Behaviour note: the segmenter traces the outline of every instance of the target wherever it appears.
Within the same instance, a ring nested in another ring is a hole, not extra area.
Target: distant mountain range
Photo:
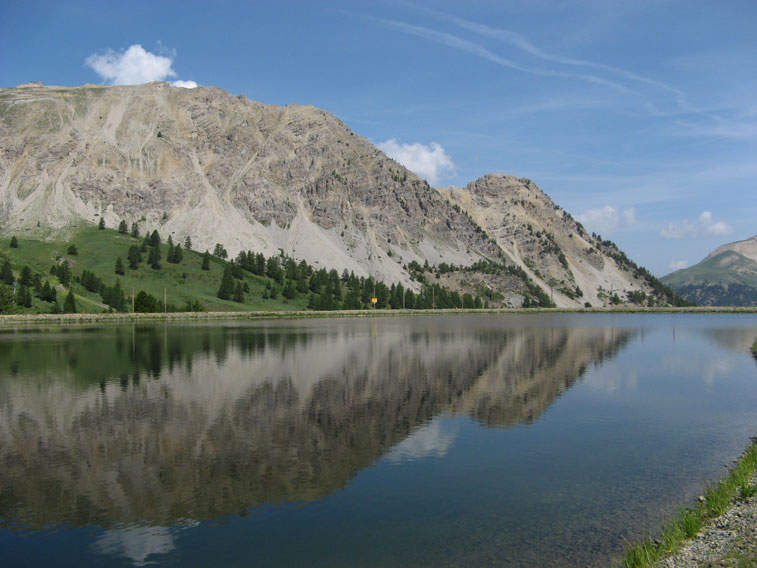
[[[661,279],[667,285],[673,288],[680,296],[689,301],[701,305],[724,306],[746,306],[757,305],[757,235],[748,239],[723,245],[714,250],[703,260],[694,266],[671,273]]]
[[[264,105],[213,87],[177,88],[161,83],[127,86],[50,87],[34,83],[0,91],[0,234],[31,238],[58,238],[103,218],[108,227],[137,223],[141,234],[155,230],[179,243],[189,236],[196,250],[211,250],[220,242],[234,258],[239,251],[253,250],[269,256],[282,252],[315,265],[416,288],[430,274],[451,289],[488,298],[490,306],[519,306],[535,301],[569,307],[621,304],[666,305],[676,301],[669,291],[610,242],[591,235],[528,179],[492,173],[462,188],[434,188],[354,132],[333,115],[313,107]]]

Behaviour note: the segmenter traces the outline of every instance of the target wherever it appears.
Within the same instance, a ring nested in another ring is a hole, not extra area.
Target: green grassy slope
[[[714,305],[719,306],[730,305],[745,306],[757,304],[757,263],[738,252],[727,250],[691,267],[677,271],[662,278],[663,282],[687,300],[703,305]]]
[[[308,299],[305,295],[288,301],[280,295],[276,300],[261,298],[268,279],[244,272],[244,280],[250,288],[243,303],[218,299],[217,294],[226,262],[211,255],[210,271],[201,270],[202,253],[184,250],[184,257],[180,265],[166,262],[168,244],[161,243],[161,270],[154,270],[143,260],[135,271],[128,268],[127,253],[130,246],[141,244],[142,240],[110,229],[99,230],[95,227],[84,227],[67,242],[18,239],[19,248],[11,248],[9,238],[0,242],[0,263],[9,258],[17,276],[25,264],[52,284],[57,284],[58,301],[62,306],[66,293],[56,277],[50,274],[50,267],[61,258],[70,262],[72,276],[79,277],[84,269],[92,272],[108,286],[113,286],[117,277],[125,294],[130,299],[132,292],[145,291],[158,298],[162,306],[165,292],[167,303],[181,308],[188,300],[198,300],[206,311],[298,310],[305,309]],[[108,311],[99,294],[88,291],[74,280],[72,288],[75,295],[79,311],[95,312]],[[32,307],[20,310],[29,313],[48,313],[52,305],[34,296]],[[114,272],[117,257],[122,259],[126,273],[120,277]],[[66,254],[71,243],[79,250],[77,255]]]

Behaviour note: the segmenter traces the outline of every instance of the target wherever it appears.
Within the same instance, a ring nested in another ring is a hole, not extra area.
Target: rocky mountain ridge
[[[180,240],[189,235],[197,250],[211,249],[219,242],[232,254],[248,249],[270,255],[282,252],[316,265],[417,287],[407,266],[413,263],[434,267],[443,263],[462,267],[486,260],[519,267],[531,281],[549,292],[557,306],[605,305],[614,299],[624,303],[631,292],[642,298],[655,293],[648,283],[600,249],[599,243],[530,181],[492,174],[457,190],[433,188],[328,113],[315,107],[267,105],[211,87],[181,89],[160,82],[133,86],[48,87],[35,84],[0,90],[0,233],[44,237],[74,231],[82,222],[95,223],[102,217],[111,228],[123,220]],[[492,304],[519,306],[527,294],[516,278],[446,278],[461,289],[486,286],[498,290]]]

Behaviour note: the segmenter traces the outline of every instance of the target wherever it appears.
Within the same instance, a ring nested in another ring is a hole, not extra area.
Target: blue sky
[[[491,171],[531,178],[559,204],[593,230],[617,242],[633,259],[660,275],[697,262],[718,245],[757,234],[757,7],[755,0],[512,1],[364,2],[275,1],[243,2],[141,1],[117,2],[0,0],[0,87],[11,87],[31,80],[60,85],[131,82],[155,79],[211,85],[270,104],[307,103],[326,109],[436,185],[463,185]]]

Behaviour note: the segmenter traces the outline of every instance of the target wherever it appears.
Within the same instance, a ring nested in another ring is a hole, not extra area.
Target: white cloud
[[[194,81],[188,81],[178,80],[171,83],[171,85],[175,87],[179,87],[191,89],[198,87],[198,84]]]
[[[428,146],[420,143],[406,144],[400,144],[395,138],[378,143],[377,147],[389,156],[418,175],[428,180],[430,184],[435,185],[442,177],[455,175],[455,166],[451,159],[442,146],[435,142],[431,142]]]
[[[670,261],[669,267],[671,271],[675,271],[683,269],[688,267],[688,261],[684,260],[678,260],[674,261]]]
[[[636,221],[634,208],[626,209],[619,213],[617,209],[609,205],[605,205],[604,207],[585,211],[577,216],[578,221],[580,222],[591,231],[604,235],[608,235],[623,226],[635,225]]]
[[[629,225],[633,225],[636,223],[635,212],[635,208],[630,208],[623,211],[622,214],[625,224]]]
[[[665,238],[675,238],[705,236],[720,236],[729,234],[733,232],[733,227],[722,221],[714,221],[711,211],[705,211],[700,214],[699,218],[695,223],[689,220],[685,220],[669,223],[665,228],[661,230],[660,235]]]
[[[153,54],[147,51],[139,44],[134,44],[124,51],[115,52],[111,49],[102,54],[92,54],[86,58],[85,64],[94,70],[103,80],[113,85],[125,85],[140,84],[155,81],[163,81],[170,77],[177,77],[176,73],[172,68],[174,53],[171,57]],[[198,85],[193,81],[185,81],[177,80],[172,85],[180,87],[193,88]]]

